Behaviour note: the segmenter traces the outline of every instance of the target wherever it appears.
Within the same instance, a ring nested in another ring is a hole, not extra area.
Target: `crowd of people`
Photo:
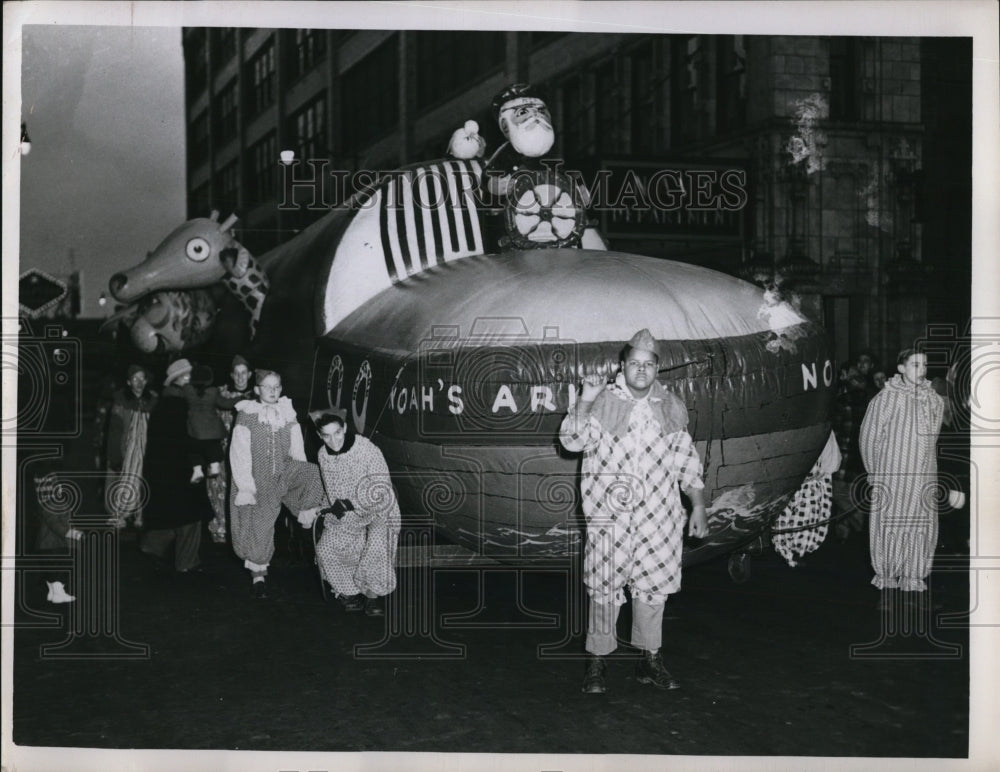
[[[160,390],[154,389],[155,375],[140,365],[129,365],[124,383],[98,411],[98,424],[104,427],[105,497],[110,527],[137,529],[139,549],[160,568],[184,573],[201,571],[201,536],[206,529],[214,543],[228,544],[250,574],[250,594],[260,600],[268,597],[267,572],[275,550],[275,528],[283,507],[306,529],[321,523],[315,558],[322,577],[347,611],[361,611],[370,616],[384,615],[383,598],[395,589],[395,556],[400,526],[400,513],[386,463],[376,445],[348,429],[343,411],[315,412],[308,419],[320,446],[316,460],[307,460],[302,425],[290,399],[282,394],[282,376],[272,369],[252,371],[245,356],[234,356],[226,383],[217,386],[212,368],[180,357],[167,365]]]
[[[160,392],[151,387],[156,377],[140,365],[131,365],[105,411],[108,525],[139,529],[139,549],[159,566],[183,573],[199,570],[202,533],[207,530],[214,542],[228,543],[249,573],[251,596],[268,598],[268,570],[275,552],[275,525],[284,508],[306,529],[317,528],[315,558],[321,577],[347,611],[383,616],[383,599],[396,589],[395,564],[402,517],[385,459],[373,440],[353,433],[342,410],[315,411],[304,422],[282,389],[282,374],[266,368],[252,372],[245,357],[235,356],[226,384],[216,385],[212,368],[178,358],[165,369]],[[624,348],[613,381],[604,372],[587,375],[558,435],[564,449],[582,455],[580,490],[586,533],[582,571],[589,600],[585,647],[588,657],[582,691],[592,695],[606,692],[606,658],[618,647],[617,620],[623,604],[632,602],[631,644],[642,653],[636,665],[636,681],[665,690],[679,687],[661,658],[665,602],[680,589],[684,534],[703,538],[709,531],[701,460],[688,431],[686,405],[656,379],[661,346],[646,329],[638,331]],[[926,354],[909,348],[898,355],[895,374],[887,380],[869,351],[842,368],[832,432],[815,465],[774,525],[773,545],[790,564],[820,545],[832,522],[839,533],[867,530],[874,586],[880,590],[879,607],[921,602],[938,542],[939,483],[936,445],[941,426],[951,419],[943,398],[928,379]],[[316,434],[316,455],[308,459],[303,422]],[[851,490],[847,498],[834,494],[835,483]],[[64,539],[79,539],[80,533],[67,527]]]

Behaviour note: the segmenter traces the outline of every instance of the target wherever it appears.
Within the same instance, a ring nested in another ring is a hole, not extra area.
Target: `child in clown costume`
[[[662,662],[663,613],[668,596],[680,590],[684,528],[688,517],[679,494],[682,487],[692,503],[689,534],[700,538],[707,535],[707,514],[704,499],[701,462],[687,428],[688,416],[685,404],[656,380],[661,348],[647,328],[637,332],[625,346],[614,383],[608,385],[602,372],[591,373],[583,380],[580,399],[563,420],[559,435],[562,445],[571,452],[582,452],[581,495],[587,530],[583,569],[589,600],[589,619],[585,648],[589,656],[582,691],[591,694],[605,693],[605,658],[617,648],[616,623],[628,589],[632,600],[632,645],[644,654],[636,667],[636,681],[663,689],[678,689],[678,684]]]
[[[319,505],[324,495],[318,468],[306,461],[301,430],[291,400],[281,396],[282,383],[280,374],[269,370],[257,370],[254,391],[259,400],[242,400],[235,405],[237,413],[230,445],[231,483],[231,534],[234,551],[252,575],[251,594],[257,598],[265,598],[267,569],[274,552],[274,526],[283,504],[295,513]]]
[[[331,513],[316,548],[316,558],[324,577],[348,611],[364,610],[368,616],[382,616],[384,612],[381,598],[390,594],[396,587],[395,563],[400,529],[400,511],[384,456],[370,440],[347,429],[345,410],[311,414],[324,447],[319,450],[317,459],[326,495],[330,505],[323,513]],[[298,521],[307,527],[312,526],[313,512],[302,512]]]
[[[235,405],[240,401],[253,398],[249,362],[240,354],[233,357],[229,381],[219,388],[219,399],[216,406],[218,415],[224,426],[224,436],[221,440],[224,454],[228,457],[229,439],[231,435],[235,418]],[[215,515],[207,526],[214,543],[224,544],[227,540],[227,523],[230,475],[227,464],[222,464],[221,473],[216,477],[209,477],[206,482],[207,493]]]
[[[897,373],[870,402],[860,429],[860,451],[872,488],[870,539],[871,562],[875,575],[871,583],[881,590],[880,608],[890,608],[893,590],[901,590],[903,602],[918,604],[923,602],[938,540],[938,475],[936,445],[943,420],[944,402],[926,379],[927,355],[908,348],[897,357]]]
[[[125,528],[127,518],[132,518],[136,529],[142,526],[142,500],[139,483],[141,478],[146,447],[149,416],[159,399],[159,395],[147,387],[149,379],[146,369],[139,365],[130,365],[127,371],[126,388],[115,391],[109,417],[106,454],[108,467],[106,495],[111,512],[110,524],[117,528]]]

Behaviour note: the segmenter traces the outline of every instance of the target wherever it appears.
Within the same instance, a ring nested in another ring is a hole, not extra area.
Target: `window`
[[[663,79],[655,66],[653,43],[648,43],[635,51],[631,58],[632,68],[632,85],[631,89],[632,109],[632,152],[643,154],[654,153],[662,149],[659,145],[661,130],[657,95]]]
[[[562,133],[563,151],[567,159],[576,161],[595,152],[593,137],[594,104],[588,97],[586,86],[586,76],[578,75],[562,83],[560,89],[562,100]]]
[[[248,63],[249,78],[248,109],[248,116],[255,116],[272,104],[275,99],[275,58],[273,37],[264,44],[261,49]]]
[[[561,31],[533,31],[529,33],[530,35],[530,48],[536,49],[546,45],[568,34],[567,32]]]
[[[399,118],[398,91],[398,37],[394,35],[345,73],[342,79],[342,105],[341,122],[343,129],[343,147],[349,153],[356,151],[395,129]]]
[[[704,98],[702,42],[700,36],[678,36],[674,41],[673,91],[672,96],[673,103],[671,113],[671,134],[674,144],[683,144],[693,142],[702,136],[702,120],[701,111]]]
[[[210,138],[208,114],[207,110],[202,112],[192,120],[189,131],[190,155],[192,166],[197,166],[209,158]]]
[[[278,219],[276,214],[254,223],[253,227],[244,227],[241,234],[244,246],[253,254],[260,254],[273,248],[283,241],[282,234],[278,227]]]
[[[238,125],[237,120],[237,86],[235,77],[217,95],[215,105],[215,130],[216,134],[215,141],[221,143],[233,139],[237,134]]]
[[[249,172],[247,196],[254,205],[276,199],[278,190],[278,154],[276,134],[273,130],[249,148],[246,166]]]
[[[723,35],[718,38],[718,79],[717,124],[719,132],[729,131],[740,128],[746,124],[746,53],[743,35]]]
[[[596,71],[595,95],[597,124],[596,133],[598,151],[604,153],[619,153],[625,151],[621,146],[622,107],[620,101],[621,90],[618,85],[614,60],[600,66]]]
[[[238,160],[234,160],[222,168],[219,173],[219,196],[217,200],[217,207],[226,213],[236,211],[239,205],[239,167]]]
[[[186,89],[189,100],[205,90],[207,83],[208,66],[206,40],[206,30],[202,28],[189,29],[185,41]]]
[[[192,190],[189,201],[189,219],[199,217],[208,217],[210,213],[211,200],[210,199],[210,184],[205,182]]]
[[[503,65],[506,55],[506,36],[504,32],[430,31],[416,34],[417,81],[416,108],[423,109],[446,99],[467,87],[482,80],[490,71]]]
[[[835,120],[851,121],[859,119],[860,87],[860,48],[857,38],[847,37],[830,38],[829,72],[830,76],[830,119]]]
[[[304,29],[298,29],[293,32],[294,37],[288,59],[290,76],[292,80],[297,79],[314,68],[324,58],[326,51],[326,30]]]
[[[211,45],[213,64],[216,68],[226,63],[236,55],[236,28],[213,28],[211,31]]]
[[[293,115],[291,119],[291,134],[294,139],[296,155],[303,162],[313,159],[327,158],[328,152],[326,140],[326,103],[324,95],[320,95],[307,104],[304,108]]]

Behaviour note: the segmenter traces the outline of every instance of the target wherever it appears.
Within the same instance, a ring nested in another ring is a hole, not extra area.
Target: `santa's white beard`
[[[509,124],[509,140],[514,149],[522,155],[528,157],[541,157],[550,150],[554,143],[554,131],[551,126],[538,120],[533,120],[520,125]]]

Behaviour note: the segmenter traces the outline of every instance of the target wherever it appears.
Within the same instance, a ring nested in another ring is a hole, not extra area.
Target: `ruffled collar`
[[[665,387],[658,381],[654,380],[651,388],[643,398],[636,398],[626,384],[624,374],[620,372],[616,375],[614,383],[607,389],[610,393],[623,400],[637,403],[642,399],[646,399],[650,402],[659,401],[663,399],[663,394]]]
[[[911,384],[907,383],[901,374],[896,374],[886,382],[884,388],[891,391],[902,392],[915,395],[921,399],[926,399],[931,398],[931,395],[938,396],[929,382],[925,380],[917,384]]]
[[[237,397],[245,397],[252,400],[252,389],[249,385],[245,390],[237,390],[230,380],[220,388],[220,393],[225,397],[231,399]]]
[[[239,402],[234,406],[237,411],[256,416],[259,422],[263,423],[275,428],[280,428],[297,420],[297,416],[291,401],[288,397],[280,397],[275,404],[264,403],[257,400],[244,400]]]
[[[640,400],[635,398],[625,383],[624,374],[618,373],[614,383],[604,390],[593,405],[593,414],[605,431],[622,438],[627,433],[632,412],[643,402],[656,418],[664,434],[668,434],[685,429],[688,423],[688,415],[683,402],[669,391],[661,382],[655,381],[646,396]]]

